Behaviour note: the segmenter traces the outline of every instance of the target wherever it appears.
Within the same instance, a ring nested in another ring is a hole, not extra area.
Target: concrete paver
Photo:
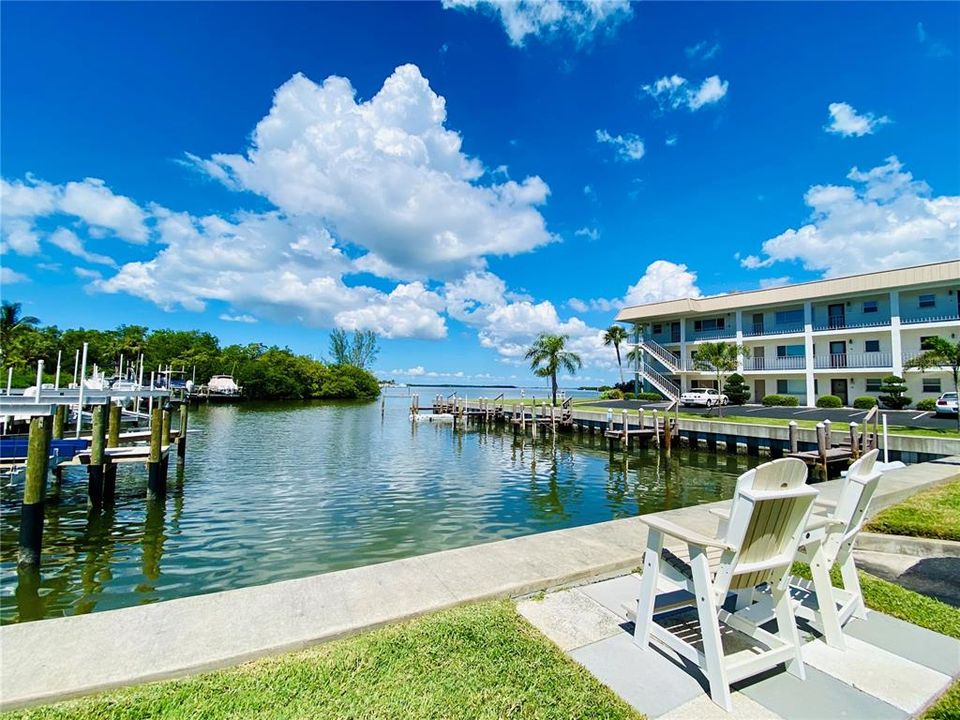
[[[518,612],[563,650],[568,651],[614,636],[622,632],[620,618],[599,605],[578,589],[565,592],[551,593],[542,598],[533,598],[519,602],[517,606]]]
[[[866,619],[848,623],[844,630],[847,635],[952,677],[960,676],[960,641],[877,612],[868,612]]]

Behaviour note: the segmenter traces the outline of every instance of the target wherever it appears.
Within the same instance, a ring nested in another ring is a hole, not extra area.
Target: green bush
[[[916,409],[923,411],[936,411],[936,400],[931,398],[927,398],[929,399],[924,399],[916,403]]]
[[[816,400],[816,407],[821,408],[842,408],[842,401],[840,397],[833,395],[824,395]]]
[[[769,407],[773,406],[794,407],[799,406],[799,401],[796,396],[772,394],[764,396],[761,402],[765,406]]]
[[[750,396],[750,390],[742,375],[733,372],[726,380],[723,387],[723,393],[727,395],[730,403],[734,405],[744,405]]]
[[[650,402],[659,402],[664,400],[663,396],[658,393],[654,392],[640,392],[637,396],[638,400]]]
[[[636,397],[634,393],[629,391],[623,393],[623,399],[626,400],[634,400]]]
[[[854,408],[864,410],[869,410],[876,406],[878,402],[876,398],[872,396],[860,396],[855,399],[853,405]]]
[[[903,394],[908,390],[905,381],[900,377],[892,375],[882,379],[880,391],[885,394],[879,396],[880,403],[885,407],[892,409],[902,409],[908,406],[912,402],[912,398]]]
[[[601,399],[616,400],[620,400],[624,399],[624,395],[623,391],[615,388],[615,389],[608,390],[601,395]]]

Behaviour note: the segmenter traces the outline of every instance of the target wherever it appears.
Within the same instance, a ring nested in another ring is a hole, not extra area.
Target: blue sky
[[[372,328],[383,336],[379,375],[408,380],[527,381],[522,350],[538,331],[565,332],[584,359],[583,382],[615,378],[615,358],[597,339],[621,305],[695,294],[710,294],[960,257],[960,4],[628,4],[615,0],[590,6],[448,0],[444,3],[2,4],[2,295],[48,323],[109,328],[120,323],[214,331],[225,342],[272,342],[314,355],[325,352],[330,327]]]

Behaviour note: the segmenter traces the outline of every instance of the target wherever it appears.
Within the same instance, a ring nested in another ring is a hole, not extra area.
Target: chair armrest
[[[708,511],[712,514],[725,520],[729,520],[730,516],[730,510],[727,508],[713,508]]]
[[[714,547],[729,550],[737,550],[719,538],[705,535],[692,529],[677,524],[663,518],[652,516],[643,517],[644,522],[651,528],[691,544],[707,547]]]
[[[807,531],[816,530],[832,526],[843,526],[843,522],[835,519],[831,516],[812,513],[809,517],[805,530]]]
[[[816,506],[820,506],[830,508],[836,508],[838,504],[838,501],[819,497],[815,499],[814,504]]]

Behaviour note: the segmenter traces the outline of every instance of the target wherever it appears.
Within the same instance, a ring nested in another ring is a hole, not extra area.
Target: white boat
[[[237,385],[233,377],[229,375],[215,375],[209,381],[206,387],[209,394],[222,396],[233,397],[240,396],[242,391],[241,387]]]

